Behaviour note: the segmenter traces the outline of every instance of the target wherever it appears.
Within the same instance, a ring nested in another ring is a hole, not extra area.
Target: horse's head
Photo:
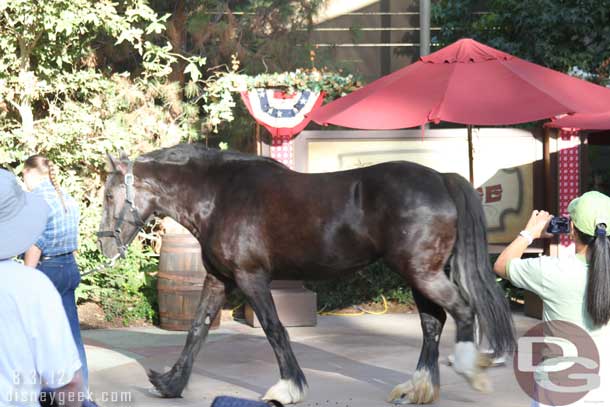
[[[130,161],[126,154],[122,153],[119,161],[108,153],[109,172],[104,191],[103,212],[98,239],[103,254],[108,257],[113,258],[124,255],[128,245],[132,242],[153,212],[152,203],[152,195],[139,178],[134,177],[133,161]]]

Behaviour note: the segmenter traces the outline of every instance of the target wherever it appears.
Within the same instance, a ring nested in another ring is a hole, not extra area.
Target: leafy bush
[[[330,310],[343,308],[364,303],[382,303],[382,295],[389,301],[409,305],[414,304],[412,291],[401,276],[391,270],[380,261],[350,276],[326,281],[312,281],[306,282],[306,286],[317,293],[319,310]],[[511,300],[523,300],[523,290],[514,286],[507,280],[498,279],[498,283],[504,292],[506,297]],[[489,257],[491,264],[495,262],[497,255],[493,255]]]
[[[343,308],[359,304],[373,302],[382,302],[382,294],[389,301],[396,302],[400,304],[413,304],[412,292],[402,277],[389,269],[381,262],[377,262],[364,269],[349,276],[326,281],[306,281],[306,287],[317,293],[319,310],[330,310]]]
[[[153,322],[157,320],[156,276],[152,273],[157,272],[158,259],[155,253],[143,245],[141,241],[136,240],[129,248],[125,259],[117,263],[114,267],[84,276],[77,290],[77,299],[93,301],[100,304],[105,313],[106,317],[109,321],[120,319],[125,326],[134,320],[144,320]]]

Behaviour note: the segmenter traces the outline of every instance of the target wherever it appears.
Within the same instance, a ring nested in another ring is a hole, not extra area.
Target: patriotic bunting
[[[299,133],[306,127],[310,120],[306,116],[311,112],[322,104],[324,95],[320,92],[316,92],[308,90],[300,91],[290,94],[280,90],[274,89],[256,89],[251,91],[241,93],[242,99],[250,113],[258,123],[266,127],[274,138],[287,136],[291,137]]]

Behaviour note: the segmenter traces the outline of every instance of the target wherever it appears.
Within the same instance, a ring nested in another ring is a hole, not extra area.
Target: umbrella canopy
[[[545,124],[546,127],[561,128],[571,128],[585,130],[610,130],[610,112],[604,112],[606,113],[594,114],[577,114],[565,116]]]
[[[379,79],[360,89],[317,109],[309,116],[320,124],[331,124],[360,129],[395,129],[412,127],[431,122],[445,121],[471,125],[505,125],[539,120],[566,113],[610,111],[610,89],[605,88],[523,60],[470,39],[462,39],[430,55],[421,57],[419,61]]]

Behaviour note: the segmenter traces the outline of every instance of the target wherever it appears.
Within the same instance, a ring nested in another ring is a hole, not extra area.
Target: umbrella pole
[[[472,136],[472,126],[468,125],[467,129],[468,135],[468,141],[469,163],[469,179],[471,184],[474,185],[474,150]]]

